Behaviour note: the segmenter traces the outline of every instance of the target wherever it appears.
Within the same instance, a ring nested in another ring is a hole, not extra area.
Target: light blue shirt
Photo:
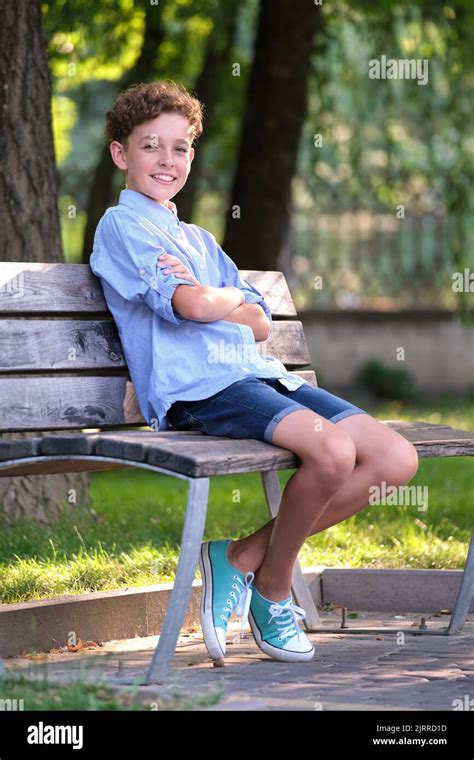
[[[171,429],[165,414],[174,401],[205,399],[244,377],[278,378],[291,391],[307,381],[288,372],[281,361],[263,352],[258,353],[252,327],[223,320],[199,322],[181,317],[174,309],[171,300],[177,286],[184,283],[194,288],[192,283],[176,274],[163,274],[164,264],[158,263],[158,256],[164,252],[176,256],[203,285],[221,287],[231,285],[240,289],[245,295],[245,303],[259,303],[273,326],[270,308],[261,292],[240,277],[237,266],[218,244],[213,234],[197,225],[180,222],[175,204],[168,200],[167,207],[136,191],[125,189],[120,192],[119,205],[107,208],[96,229],[90,264],[92,271],[100,278],[106,301],[117,327],[139,406],[145,420],[155,431]]]

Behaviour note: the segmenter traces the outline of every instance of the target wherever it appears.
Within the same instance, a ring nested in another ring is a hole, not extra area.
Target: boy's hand
[[[201,284],[190,272],[188,268],[175,256],[166,253],[160,255],[157,260],[159,265],[163,270],[163,274],[169,274],[171,273],[177,275],[179,274],[180,278],[187,279],[195,285],[200,286]]]

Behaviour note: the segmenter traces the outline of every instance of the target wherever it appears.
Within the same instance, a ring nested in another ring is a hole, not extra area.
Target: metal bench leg
[[[320,628],[322,623],[310,592],[305,580],[298,559],[294,567],[292,579],[292,588],[294,596],[298,605],[302,607],[305,611],[304,623],[306,630],[310,631],[316,628]],[[277,471],[266,471],[261,473],[263,487],[268,508],[271,516],[274,517],[277,515],[281,500],[281,491]]]
[[[181,542],[181,546],[175,581],[170,596],[167,610],[159,640],[145,679],[145,684],[159,683],[166,677],[175,651],[177,642],[187,611],[192,591],[192,585],[199,559],[199,554],[205,526],[209,491],[209,478],[202,478],[189,481],[186,513]]]
[[[454,608],[446,634],[450,635],[460,631],[466,620],[474,594],[474,534],[472,532],[466,561]]]

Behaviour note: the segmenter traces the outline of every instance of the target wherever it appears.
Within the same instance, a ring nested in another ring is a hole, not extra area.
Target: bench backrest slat
[[[0,432],[93,428],[147,425],[140,412],[115,323],[107,307],[100,282],[87,265],[0,262]],[[300,370],[311,362],[301,322],[290,318],[297,314],[283,273],[240,270],[241,275],[264,294],[270,306],[274,320],[273,336],[266,342],[256,344],[260,354],[268,353],[280,360],[289,371],[295,371],[316,386],[315,372]]]
[[[30,319],[0,319],[0,373],[31,371],[42,372],[54,370],[81,371],[92,369],[126,369],[126,363],[115,322],[108,320]],[[311,362],[301,321],[275,321],[272,337],[264,343],[256,343],[257,351],[261,354],[270,353],[291,369],[306,366]]]
[[[49,314],[82,314],[109,315],[99,278],[94,275],[88,265],[78,264],[7,262],[0,262],[0,315]],[[293,317],[297,314],[283,273],[274,271],[263,272],[248,270],[239,270],[242,277],[247,280],[265,294],[273,315],[280,317]]]
[[[32,375],[15,377],[9,376],[0,377],[0,431],[5,432],[78,429],[85,428],[112,428],[122,426],[144,426],[148,424],[143,418],[138,406],[133,385],[124,375],[115,377],[95,375],[67,376],[57,374],[45,376]],[[314,384],[314,372],[310,371],[294,372]]]

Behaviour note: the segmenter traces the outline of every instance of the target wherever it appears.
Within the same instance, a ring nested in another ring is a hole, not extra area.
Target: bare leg
[[[351,474],[355,465],[355,445],[350,435],[310,410],[301,410],[289,414],[280,421],[274,431],[272,440],[275,444],[289,448],[293,446],[302,463],[289,480],[284,491],[277,516],[274,521],[263,561],[255,574],[255,586],[263,595],[276,600],[287,597],[290,591],[293,567],[302,545],[309,534],[316,520],[325,509],[329,501]],[[265,531],[261,531],[257,540],[261,541]],[[233,562],[233,552],[229,551],[229,560]]]
[[[332,496],[322,504],[305,538],[338,523],[367,506],[369,499],[369,487],[384,480],[389,485],[402,485],[412,478],[418,465],[418,459],[414,447],[401,436],[367,415],[355,415],[339,421],[336,425],[350,433],[356,444],[357,455],[361,458],[351,474]],[[274,531],[277,518],[273,518],[252,535],[230,544],[228,552],[229,561],[243,572],[251,570],[257,574],[265,559],[265,570],[269,574],[258,573],[257,587],[264,595],[274,599],[284,598],[290,593],[292,572],[294,561],[285,576],[281,574],[282,562],[277,556],[276,567],[267,562],[267,553],[270,543],[274,541]],[[306,513],[315,507],[315,493],[321,493],[321,477],[318,473],[316,486],[309,475],[298,480],[297,489],[291,488],[294,479],[302,467],[288,481],[282,499],[279,514],[283,505],[287,503],[302,505],[307,500]],[[294,522],[295,510],[294,505],[289,519]],[[281,585],[281,577],[286,577],[285,585]],[[288,552],[285,545],[283,552]]]
[[[326,507],[315,521],[307,537],[334,525],[361,510],[368,504],[369,494],[369,487],[374,483],[373,468],[368,465],[357,464],[349,478],[330,499]],[[265,524],[254,533],[244,538],[231,542],[228,549],[228,558],[232,564],[244,573],[250,570],[255,573],[262,564],[275,523],[276,517]]]

